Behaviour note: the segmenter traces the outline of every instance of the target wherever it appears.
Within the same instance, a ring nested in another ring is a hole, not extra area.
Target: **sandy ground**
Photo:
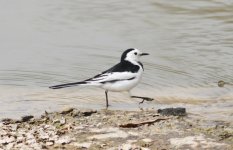
[[[59,112],[44,113],[41,117],[35,118],[32,116],[24,116],[21,120],[3,119],[0,125],[0,149],[20,149],[24,150],[31,149],[66,149],[70,150],[93,149],[93,150],[100,149],[119,150],[117,149],[128,150],[148,150],[189,149],[205,149],[228,150],[233,149],[233,124],[229,122],[216,121],[212,121],[196,119],[187,113],[185,116],[176,114],[165,116],[157,113],[157,110],[143,110],[133,111],[111,110],[79,110],[72,108],[67,108]]]

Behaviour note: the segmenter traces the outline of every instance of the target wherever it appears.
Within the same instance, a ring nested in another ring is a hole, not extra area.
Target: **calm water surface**
[[[80,108],[92,108],[99,109],[104,108],[105,104],[104,90],[96,88],[87,88],[79,87],[57,90],[47,89],[51,85],[82,80],[90,77],[106,69],[119,62],[120,55],[127,48],[135,47],[151,54],[141,60],[144,64],[145,72],[141,84],[132,90],[132,94],[152,97],[157,100],[140,106],[144,108],[158,108],[184,106],[192,113],[200,117],[205,117],[209,119],[221,119],[233,121],[233,86],[217,87],[217,81],[222,80],[233,83],[233,2],[228,0],[209,0],[205,1],[177,0],[146,0],[142,1],[110,0],[92,2],[83,0],[12,0],[6,1],[0,0],[0,118],[7,117],[17,117],[28,114],[41,114],[44,110],[51,111],[70,106]],[[111,109],[138,109],[138,100],[128,98],[127,93],[109,93]]]

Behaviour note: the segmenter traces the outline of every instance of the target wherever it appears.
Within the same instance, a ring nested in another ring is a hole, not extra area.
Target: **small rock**
[[[21,143],[26,139],[24,137],[20,136],[18,136],[16,141],[17,143]]]
[[[141,140],[147,143],[151,143],[152,141],[152,139],[146,138]]]
[[[84,117],[90,116],[94,113],[97,113],[97,110],[87,109],[85,110],[81,110],[83,111],[78,110],[74,110],[74,111],[72,115],[73,117],[82,116],[86,116]]]
[[[48,141],[47,143],[46,141],[46,146],[50,146],[54,145],[54,142]]]
[[[73,111],[74,109],[75,108],[71,108],[69,107],[64,109],[59,113],[63,114],[67,114]]]
[[[66,124],[66,120],[63,116],[61,120],[60,121],[61,126],[62,125]]]
[[[141,147],[137,146],[133,144],[133,145],[126,143],[128,144],[124,144],[122,145],[117,149],[122,150],[141,150]]]
[[[43,149],[48,149],[46,145],[42,144],[41,147]]]
[[[76,109],[74,109],[72,113],[72,117],[75,117],[80,116],[80,111]]]
[[[152,139],[146,138],[145,139],[141,139],[143,140],[139,142],[140,146],[145,147],[150,147],[152,144]]]
[[[5,118],[0,121],[2,121],[4,125],[9,125],[7,124],[15,123],[15,121],[13,119]]]
[[[102,148],[108,145],[104,143],[105,144],[101,144],[100,147]]]
[[[30,115],[26,116],[23,116],[21,119],[22,122],[26,122],[31,120],[31,119],[35,117],[31,115]]]
[[[97,113],[97,110],[86,110],[81,112],[83,116],[90,116],[94,113]]]
[[[60,137],[56,142],[55,140],[55,143],[60,144],[69,144],[71,142],[71,138],[68,136],[62,136],[64,137]]]
[[[25,142],[29,145],[31,145],[36,143],[36,142],[35,138],[31,139],[30,139]]]
[[[172,108],[158,109],[158,113],[162,115],[168,116],[172,115],[173,116],[185,116],[186,114],[186,109],[184,108],[179,107],[177,108]]]
[[[16,124],[12,124],[11,127],[12,131],[16,131],[18,129],[18,125]]]
[[[52,121],[53,124],[60,123],[60,120],[58,119],[56,119]]]
[[[227,84],[223,81],[222,80],[218,81],[218,86],[220,87],[224,87],[225,84]]]
[[[54,128],[50,125],[44,125],[44,129],[49,129]]]

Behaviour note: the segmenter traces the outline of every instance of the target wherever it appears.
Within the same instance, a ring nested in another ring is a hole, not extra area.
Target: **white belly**
[[[139,79],[136,78],[132,80],[127,80],[119,81],[112,83],[106,83],[103,85],[101,87],[106,90],[111,91],[119,92],[122,91],[128,91],[135,87],[139,82]]]
[[[100,86],[102,88],[109,91],[113,91],[117,92],[124,91],[128,91],[135,87],[139,82],[141,79],[143,71],[143,70],[140,66],[140,69],[138,73],[137,71],[135,78],[131,80],[123,79],[124,80],[114,82],[106,83]]]

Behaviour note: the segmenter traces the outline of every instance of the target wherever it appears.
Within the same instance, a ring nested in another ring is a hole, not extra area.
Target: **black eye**
[[[136,55],[137,55],[137,52],[133,53]]]

